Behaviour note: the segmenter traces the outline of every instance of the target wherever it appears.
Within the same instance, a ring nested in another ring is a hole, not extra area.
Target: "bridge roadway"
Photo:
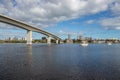
[[[57,36],[53,34],[38,28],[24,22],[11,18],[4,15],[0,14],[0,22],[2,22],[8,24],[13,25],[20,28],[27,30],[27,44],[32,44],[32,31],[40,33],[45,35],[49,38],[47,38],[47,43],[50,44],[51,44],[51,38],[54,38],[56,41],[56,43],[59,43],[61,39],[62,38],[60,38]]]

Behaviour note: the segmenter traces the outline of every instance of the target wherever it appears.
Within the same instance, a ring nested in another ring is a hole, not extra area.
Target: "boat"
[[[88,42],[84,41],[81,41],[83,42],[79,44],[82,46],[88,46]]]
[[[109,41],[108,45],[112,45],[111,41],[110,43]]]

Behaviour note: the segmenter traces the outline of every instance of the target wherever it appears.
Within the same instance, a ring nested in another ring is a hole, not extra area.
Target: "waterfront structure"
[[[82,46],[88,46],[88,42],[86,41],[81,41],[83,42],[79,44]]]
[[[50,44],[51,44],[51,38],[54,38],[56,40],[56,44],[57,43],[61,41],[58,41],[62,39],[57,36],[53,34],[43,30],[35,27],[26,23],[25,23],[21,21],[19,21],[15,19],[5,16],[1,14],[0,15],[0,22],[6,23],[12,25],[13,25],[20,28],[27,30],[27,43],[28,45],[32,44],[32,31],[40,33],[45,35],[49,38],[47,38],[47,43]]]
[[[68,34],[68,39],[66,39],[66,43],[73,43],[73,40],[71,38],[71,34]]]
[[[78,35],[77,38],[78,40],[82,40],[82,36],[80,35]]]
[[[68,40],[71,40],[71,34],[68,34]]]
[[[9,37],[8,40],[13,40],[13,38],[11,37]]]
[[[26,37],[22,37],[21,41],[22,40],[27,40]]]

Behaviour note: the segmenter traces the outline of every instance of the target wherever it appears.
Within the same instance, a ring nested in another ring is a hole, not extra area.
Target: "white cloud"
[[[100,21],[100,24],[106,28],[107,29],[120,29],[120,17],[116,17],[112,18],[107,18]]]
[[[89,20],[85,22],[88,24],[91,24],[95,21],[93,20]]]
[[[16,18],[16,19],[24,21],[29,23],[38,27],[45,27],[52,26],[58,22],[72,19],[77,18],[83,15],[94,14],[99,13],[99,12],[107,10],[109,5],[113,0],[82,0],[1,0],[0,3],[0,13],[12,17]]]
[[[73,32],[69,32],[61,30],[57,33],[64,35],[72,34],[76,34]]]
[[[111,4],[111,10],[114,14],[115,15],[119,15],[120,17],[120,1],[116,1],[112,6]]]
[[[120,27],[116,27],[117,30],[120,30]]]
[[[75,32],[70,32],[61,30],[57,33],[63,35],[65,35],[71,34],[72,35],[82,35],[86,33],[85,31],[80,31],[79,33]]]
[[[107,29],[115,29],[119,30],[120,28],[120,0],[113,0],[114,2],[110,5],[109,9],[112,13],[111,15],[111,13],[109,14],[113,17],[109,18],[106,18],[102,19],[99,21],[101,25],[105,27]]]

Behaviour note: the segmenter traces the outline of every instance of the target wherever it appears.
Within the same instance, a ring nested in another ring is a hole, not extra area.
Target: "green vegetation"
[[[81,43],[82,41],[83,40],[79,40],[77,39],[78,40],[73,39],[73,43]]]
[[[2,40],[0,40],[0,43],[4,43],[4,41]]]
[[[24,40],[5,40],[4,43],[26,43],[26,41]]]
[[[24,40],[0,40],[0,43],[26,43],[28,41]],[[32,43],[46,43],[48,41],[46,39],[42,40],[40,39],[39,39],[32,40]],[[53,39],[50,41],[53,43],[57,42]]]

